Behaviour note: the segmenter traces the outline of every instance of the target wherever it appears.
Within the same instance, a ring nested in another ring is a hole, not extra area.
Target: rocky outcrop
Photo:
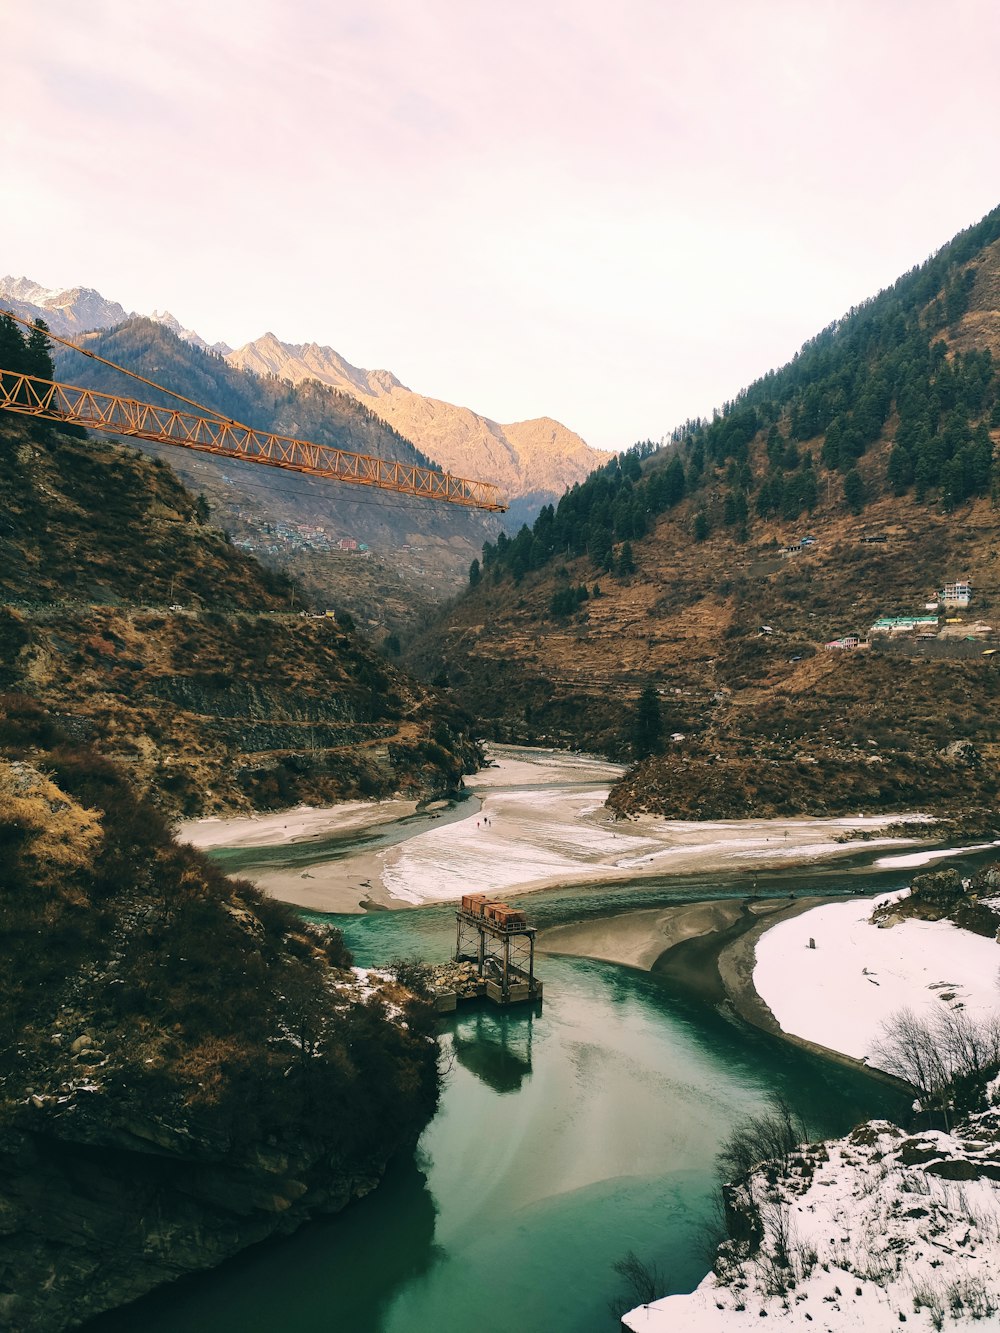
[[[885,1120],[861,1125],[844,1139],[801,1147],[782,1160],[763,1163],[737,1184],[725,1187],[725,1215],[730,1237],[720,1245],[712,1271],[692,1294],[665,1297],[627,1312],[621,1325],[638,1333],[670,1333],[677,1329],[733,1329],[783,1321],[798,1329],[810,1325],[835,1333],[910,1325],[923,1329],[994,1326],[1000,1303],[1000,1274],[996,1243],[1000,1138],[1000,1114],[993,1108],[974,1114],[951,1133],[932,1130],[912,1137]]]
[[[375,1185],[390,1157],[412,1146],[437,1106],[437,1051],[432,1010],[395,978],[354,969],[339,932],[312,927],[247,884],[227,879],[198,853],[173,841],[160,814],[100,755],[67,746],[47,719],[25,715],[4,718],[7,756],[0,749],[0,921],[0,1292],[0,1326],[12,1333],[57,1333],[187,1272],[211,1266],[251,1243],[292,1230],[308,1217],[337,1210]]]
[[[877,908],[872,919],[879,927],[889,927],[907,918],[930,921],[951,920],[958,927],[988,938],[996,938],[1000,929],[1000,868],[991,865],[970,878],[962,878],[955,869],[931,871],[914,877],[910,893],[899,900],[890,901]]]
[[[12,1128],[0,1135],[0,1325],[11,1333],[72,1328],[97,1313],[127,1303],[164,1282],[219,1263],[247,1245],[293,1230],[309,1217],[337,1211],[379,1183],[385,1158],[342,1159],[331,1142],[292,1125],[281,1138],[234,1152],[231,1142],[194,1123],[136,1116],[106,1123],[102,1095],[82,1093],[55,1113],[28,1103]]]

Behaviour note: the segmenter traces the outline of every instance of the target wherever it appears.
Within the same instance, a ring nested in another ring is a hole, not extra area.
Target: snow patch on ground
[[[749,1258],[727,1243],[713,1272],[691,1294],[666,1297],[628,1312],[623,1326],[637,1333],[730,1333],[746,1328],[769,1328],[774,1320],[827,1333],[880,1333],[892,1329],[1000,1328],[1000,1192],[992,1178],[975,1178],[981,1169],[993,1171],[1000,1133],[1000,1114],[986,1111],[953,1135],[936,1132],[909,1137],[885,1122],[874,1122],[842,1140],[801,1150],[774,1184],[759,1170],[736,1196],[739,1203],[751,1198],[765,1229],[759,1253]],[[946,1162],[971,1163],[971,1179],[946,1179],[935,1173]]]
[[[963,847],[943,849],[879,858],[874,864],[879,867],[916,868],[940,859],[986,850],[1000,845],[1000,840]]]
[[[1000,1004],[997,982],[1000,971],[1000,944],[942,921],[902,920],[891,926],[877,927],[869,923],[874,906],[908,894],[908,889],[899,894],[886,894],[874,899],[852,900],[819,907],[772,927],[758,940],[753,984],[783,1030],[861,1060],[869,1056],[886,1020],[906,1007],[919,1018],[931,1018],[946,1004],[963,1007],[968,1016],[977,1020],[995,1014]]]

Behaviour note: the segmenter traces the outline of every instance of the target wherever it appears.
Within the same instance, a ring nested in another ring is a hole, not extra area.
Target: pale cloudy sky
[[[55,286],[86,284],[140,312],[165,307],[208,339],[239,344],[271,329],[286,341],[328,343],[357,365],[389,368],[419,391],[469,405],[504,422],[552,414],[597,446],[620,449],[718,405],[850,306],[876,292],[1000,202],[1000,5],[984,0],[678,0],[326,0],[45,0],[41,4],[0,0],[4,61],[0,270]]]

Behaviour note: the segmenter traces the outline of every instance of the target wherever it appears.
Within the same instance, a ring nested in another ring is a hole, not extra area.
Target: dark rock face
[[[1000,914],[995,905],[1000,893],[1000,868],[992,865],[966,881],[953,869],[930,872],[914,878],[909,897],[899,902],[888,903],[876,909],[872,919],[881,925],[889,925],[906,918],[929,920],[949,919],[961,928],[988,938],[996,938],[1000,925]]]
[[[135,1093],[108,1091],[86,1076],[71,1095],[32,1095],[0,1126],[0,1326],[8,1333],[59,1333],[188,1273],[212,1267],[250,1244],[291,1232],[312,1217],[337,1212],[378,1185],[390,1156],[411,1149],[436,1105],[436,1042],[410,1041],[402,1028],[413,1098],[394,1115],[367,1124],[324,1113],[325,1092],[298,1102],[300,1114],[288,1117],[287,1078],[275,1069],[261,1073],[252,1093],[256,1106],[242,1123],[211,1108],[193,1110],[171,1095],[144,1109]],[[301,1076],[292,1068],[292,1085]]]
[[[25,752],[0,755],[0,976],[0,1327],[8,1333],[57,1333],[188,1272],[211,1266],[251,1243],[290,1231],[314,1214],[335,1211],[376,1184],[391,1156],[409,1150],[436,1109],[439,1083],[433,1010],[391,976],[355,973],[340,932],[315,926],[246,883],[229,879],[193,849],[174,842],[160,813],[133,792],[124,774],[89,751],[49,749],[43,770]]]
[[[0,1145],[0,1326],[12,1333],[51,1333],[72,1327],[101,1312],[129,1302],[162,1283],[217,1264],[244,1247],[271,1236],[289,1233],[313,1215],[335,1212],[376,1185],[386,1164],[381,1160],[343,1161],[322,1138],[291,1133],[282,1144],[260,1145],[236,1155],[192,1128],[138,1119],[113,1131],[62,1123],[37,1112],[21,1117],[26,1126],[3,1133]]]
[[[981,766],[982,760],[981,755],[971,741],[965,740],[959,740],[953,742],[939,752],[942,757],[959,766],[972,768]]]
[[[751,1193],[744,1183],[739,1185],[726,1184],[721,1187],[726,1232],[729,1240],[744,1248],[747,1254],[752,1255],[759,1249],[764,1234],[764,1230],[759,1210],[754,1201]]]

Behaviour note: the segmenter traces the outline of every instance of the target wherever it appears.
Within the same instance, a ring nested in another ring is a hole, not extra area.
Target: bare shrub
[[[946,1008],[929,1019],[918,1018],[910,1009],[902,1009],[884,1024],[882,1036],[874,1043],[870,1059],[879,1067],[905,1080],[920,1091],[929,1109],[941,1110],[947,1124],[957,1085],[980,1081],[1000,1068],[1000,1013],[976,1020],[963,1010]]]
[[[716,1158],[716,1169],[721,1181],[734,1183],[745,1179],[755,1167],[764,1162],[775,1162],[786,1168],[792,1154],[808,1136],[805,1125],[782,1097],[776,1096],[771,1101],[771,1110],[748,1117],[737,1126],[723,1143]]]
[[[967,1276],[950,1283],[944,1291],[952,1316],[957,1320],[964,1314],[977,1321],[989,1317],[998,1311],[997,1293],[989,1291],[982,1277],[977,1279]]]
[[[612,1314],[620,1320],[627,1311],[639,1305],[647,1305],[665,1293],[667,1282],[666,1275],[655,1262],[646,1264],[630,1249],[623,1258],[616,1261],[612,1266],[615,1273],[625,1280],[628,1288],[628,1296],[616,1298],[609,1303]]]
[[[926,1283],[914,1288],[913,1297],[913,1312],[919,1314],[922,1309],[926,1309],[930,1317],[932,1328],[939,1331],[943,1328],[945,1312],[942,1294],[937,1288]]]
[[[389,962],[387,970],[396,981],[420,997],[426,997],[430,994],[432,970],[429,965],[416,958],[396,957]]]

